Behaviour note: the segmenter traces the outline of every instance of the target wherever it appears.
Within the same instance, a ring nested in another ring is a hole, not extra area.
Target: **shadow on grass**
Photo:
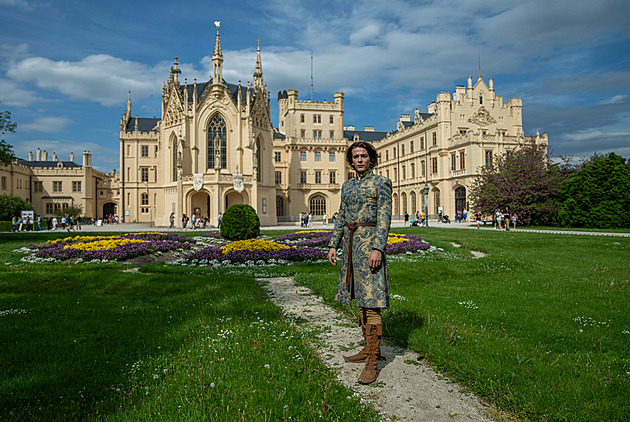
[[[416,311],[404,308],[402,309],[383,313],[383,324],[384,334],[392,341],[396,344],[401,346],[407,348],[409,344],[409,340],[415,331],[421,329],[425,322],[425,318]]]

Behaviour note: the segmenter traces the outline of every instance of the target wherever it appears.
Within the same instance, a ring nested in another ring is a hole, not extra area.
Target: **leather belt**
[[[354,223],[345,223],[345,226],[349,228],[350,232],[348,251],[347,265],[346,280],[346,285],[349,290],[350,288],[350,282],[349,277],[352,266],[352,249],[353,237],[354,233],[358,227],[372,226],[376,226],[376,222]]]

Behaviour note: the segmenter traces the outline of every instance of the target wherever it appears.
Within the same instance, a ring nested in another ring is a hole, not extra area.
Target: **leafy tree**
[[[21,210],[34,210],[33,205],[29,202],[17,196],[9,195],[0,195],[0,221],[10,221],[14,216],[19,216]]]
[[[250,205],[244,204],[236,204],[229,207],[225,212],[221,221],[221,228],[220,230],[221,236],[229,240],[243,240],[255,238],[260,234],[260,222],[255,210]]]
[[[80,205],[72,206],[66,206],[60,209],[55,210],[52,214],[57,217],[71,216],[75,217],[80,215],[83,212],[82,205],[78,204]]]
[[[11,111],[2,111],[0,114],[0,134],[3,135],[8,132],[15,133],[16,123],[11,122]],[[6,165],[10,164],[10,163],[15,157],[12,146],[5,142],[5,140],[0,140],[0,162]]]
[[[611,228],[630,227],[630,215],[628,214],[630,205],[630,171],[624,158],[614,153],[606,155],[596,154],[585,162],[581,170],[564,183],[561,190],[562,206],[558,213],[559,222],[564,226],[573,227],[600,228]]]
[[[532,140],[521,144],[519,148],[509,154],[500,155],[496,157],[492,166],[485,166],[481,169],[481,173],[474,179],[470,191],[470,196],[474,209],[490,215],[497,210],[503,210],[508,206],[512,213],[517,215],[520,224],[554,224],[556,220],[556,214],[560,206],[558,199],[560,185],[568,176],[570,168],[562,165],[551,165],[545,145],[537,144]]]

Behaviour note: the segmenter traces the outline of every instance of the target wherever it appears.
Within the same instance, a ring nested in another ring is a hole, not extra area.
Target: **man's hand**
[[[336,248],[330,248],[328,254],[328,259],[330,263],[334,266],[336,266],[337,259],[337,255]]]
[[[379,268],[381,264],[382,260],[382,252],[378,250],[374,249],[373,249],[369,257],[368,264],[371,270],[375,270]]]

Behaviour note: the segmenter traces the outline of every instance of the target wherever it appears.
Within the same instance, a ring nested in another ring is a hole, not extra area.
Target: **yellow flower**
[[[291,248],[290,246],[269,241],[253,239],[235,241],[220,247],[222,253],[227,254],[231,252],[243,250],[248,250],[275,251],[287,249]]]
[[[331,230],[304,230],[300,231],[296,231],[295,233],[300,234],[317,233],[324,233],[331,232]]]
[[[87,243],[80,243],[68,245],[64,246],[64,249],[75,249],[84,251],[105,250],[109,250],[114,249],[118,246],[123,245],[130,243],[149,243],[151,242],[146,240],[132,239],[127,239],[113,238],[113,235],[112,238],[100,240],[95,241]]]
[[[390,233],[388,235],[387,244],[390,245],[397,243],[403,242],[407,242],[411,239],[409,239],[400,234]]]

